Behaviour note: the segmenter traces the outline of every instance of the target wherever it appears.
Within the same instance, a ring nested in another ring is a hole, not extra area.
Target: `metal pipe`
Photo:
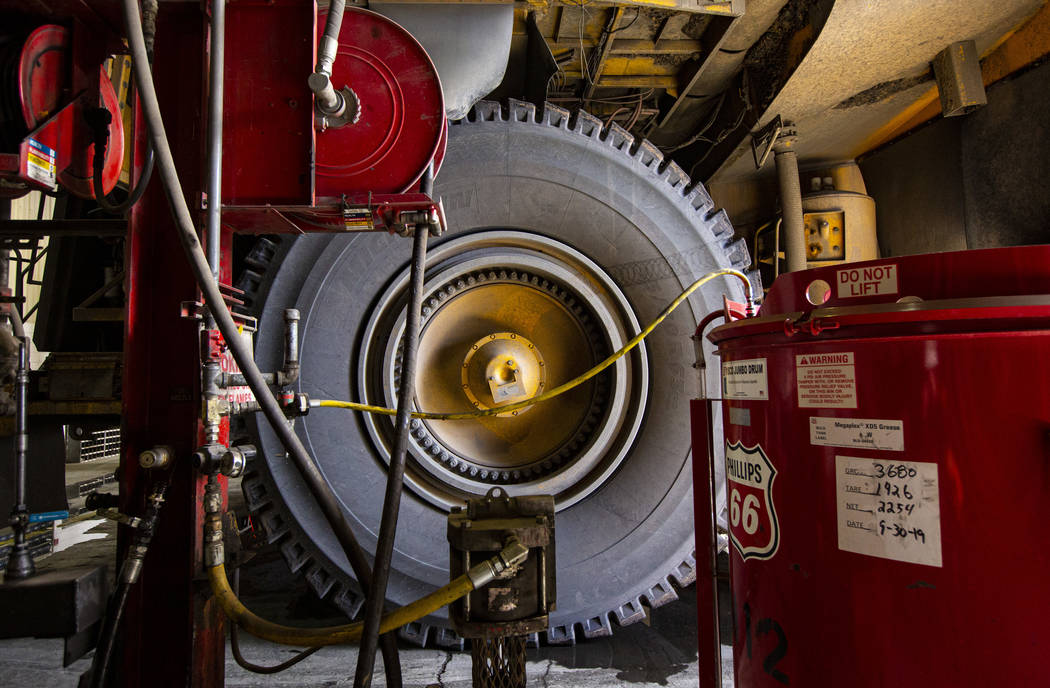
[[[792,272],[806,269],[807,255],[797,157],[794,147],[795,139],[791,137],[779,140],[774,147],[784,229],[786,234],[785,239],[785,248],[788,272]]]
[[[299,361],[298,338],[298,326],[300,318],[300,312],[296,309],[286,309],[284,312],[286,340],[285,351],[285,369],[290,365],[298,366]]]
[[[221,262],[221,196],[224,78],[225,0],[211,0],[209,82],[207,136],[207,160],[208,174],[207,183],[206,246],[208,261],[213,276],[218,281]]]
[[[146,50],[137,0],[122,0],[136,79],[144,114],[157,159],[157,167],[173,214],[177,234],[185,252],[187,260],[217,326],[274,432],[284,446],[333,531],[363,589],[368,589],[371,573],[367,557],[357,541],[338,500],[320,470],[288,422],[278,403],[269,390],[248,347],[238,334],[238,327],[225,303],[202,250],[188,205],[185,200],[170,146],[167,140],[151,68],[146,58]],[[387,684],[393,688],[402,685],[395,638],[383,641],[384,661],[387,667]]]
[[[373,570],[373,579],[365,605],[364,628],[355,676],[355,688],[369,688],[372,683],[376,648],[388,581],[401,499],[406,458],[411,407],[414,396],[418,345],[428,233],[427,225],[419,224],[415,229],[412,257],[410,291],[403,342],[402,366],[397,413],[394,425],[395,439],[391,457]],[[424,175],[421,191],[429,195],[433,185],[433,164]]]
[[[26,541],[26,531],[28,527],[29,511],[26,502],[27,480],[28,424],[29,346],[20,316],[14,304],[9,304],[8,308],[13,334],[19,340],[18,365],[16,379],[15,424],[14,450],[16,467],[15,484],[15,502],[12,512],[13,545],[9,555],[5,572],[5,579],[12,580],[28,578],[35,573],[35,566]]]

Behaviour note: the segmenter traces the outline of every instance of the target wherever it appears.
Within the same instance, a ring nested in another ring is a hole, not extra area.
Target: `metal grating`
[[[121,444],[121,432],[119,426],[111,428],[93,431],[88,438],[80,440],[80,461],[89,461],[115,457],[119,456]]]

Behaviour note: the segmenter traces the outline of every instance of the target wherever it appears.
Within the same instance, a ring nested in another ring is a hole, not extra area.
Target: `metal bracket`
[[[760,170],[765,163],[775,144],[785,127],[784,122],[779,114],[756,134],[752,134],[751,143],[751,147],[756,168]]]

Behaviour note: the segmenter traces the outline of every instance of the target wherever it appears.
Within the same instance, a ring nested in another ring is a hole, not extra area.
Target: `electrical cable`
[[[611,30],[606,29],[602,31],[606,35],[610,35],[614,34],[619,33],[628,29],[635,24],[639,17],[640,12],[640,8],[635,7],[635,14],[631,21],[627,25]]]
[[[337,498],[321,472],[286,419],[283,412],[267,386],[226,305],[205,257],[183,192],[165,130],[150,65],[146,58],[146,50],[137,0],[122,0],[135,74],[147,128],[153,142],[159,171],[174,219],[177,232],[191,269],[220,332],[268,421],[304,480],[339,542],[360,584],[365,590],[369,586],[371,575],[368,559],[353,533]],[[383,653],[388,685],[392,687],[402,685],[395,638],[383,638]]]
[[[271,666],[258,665],[248,661],[242,654],[239,639],[238,624],[234,623],[230,627],[230,640],[231,652],[236,662],[241,668],[254,673],[270,675],[279,673],[299,663],[320,650],[323,646],[314,646],[301,651],[291,658],[279,664]],[[234,573],[233,588],[234,594],[239,596],[239,585],[240,569],[236,569]]]
[[[660,150],[665,153],[672,153],[700,141],[711,142],[711,140],[703,136],[714,123],[721,111],[726,98],[727,91],[723,91],[705,124],[690,138],[680,143]]]
[[[754,308],[753,292],[750,281],[744,273],[731,269],[722,269],[708,273],[691,284],[677,297],[645,328],[617,351],[587,371],[567,382],[537,396],[518,402],[493,408],[461,413],[412,412],[411,417],[430,420],[462,420],[499,415],[551,399],[565,393],[596,376],[628,353],[650,334],[683,302],[702,285],[720,276],[731,276],[743,281],[749,316],[753,314]],[[309,405],[320,407],[342,408],[382,415],[394,415],[398,413],[393,409],[372,405],[326,399],[324,400],[311,400]]]

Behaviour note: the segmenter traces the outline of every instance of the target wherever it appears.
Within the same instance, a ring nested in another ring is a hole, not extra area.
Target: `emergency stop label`
[[[772,488],[777,472],[760,445],[745,447],[740,442],[732,443],[727,442],[725,455],[729,497],[729,508],[730,540],[743,558],[769,559],[775,555],[779,545],[779,526],[773,500]]]
[[[799,408],[857,408],[856,382],[854,356],[852,352],[796,355],[796,375],[798,398]]]
[[[768,392],[767,358],[756,358],[743,360],[727,361],[722,362],[723,399],[747,399],[768,400]]]
[[[836,456],[836,475],[838,546],[841,550],[876,557],[937,567],[942,567],[938,477],[938,464],[931,462],[923,462]]]
[[[898,281],[898,270],[895,264],[873,266],[843,269],[837,271],[837,292],[838,298],[846,298],[866,296],[887,295],[897,294],[899,290]]]

